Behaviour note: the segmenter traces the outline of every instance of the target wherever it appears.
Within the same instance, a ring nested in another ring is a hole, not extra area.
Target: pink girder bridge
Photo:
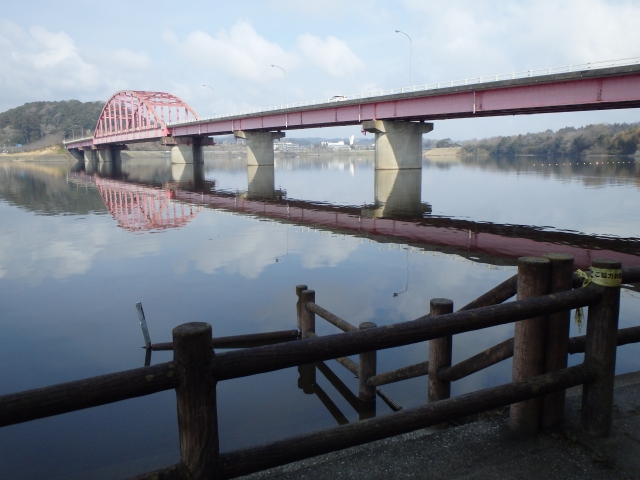
[[[156,140],[173,137],[169,143],[180,137],[197,138],[241,132],[269,132],[297,129],[363,124],[368,121],[426,121],[458,118],[631,108],[640,108],[640,60],[636,59],[628,65],[585,69],[560,73],[537,73],[517,78],[515,74],[504,76],[479,77],[481,81],[445,82],[436,86],[410,87],[395,91],[366,94],[334,100],[318,101],[200,119],[187,104],[174,95],[158,92],[124,91],[116,93],[105,106],[92,137],[65,142],[69,150]]]

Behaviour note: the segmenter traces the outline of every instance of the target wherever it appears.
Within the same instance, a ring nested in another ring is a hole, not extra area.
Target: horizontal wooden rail
[[[513,350],[514,340],[511,338],[494,346],[451,367],[440,370],[437,375],[439,380],[448,381],[456,381],[509,358],[513,356]],[[619,329],[617,335],[617,346],[620,346],[633,343],[640,343],[640,327],[631,327],[623,329]],[[569,339],[568,354],[584,353],[585,349],[586,336],[577,336]]]
[[[490,290],[458,310],[459,311],[464,311],[487,306],[500,304],[517,294],[517,274],[516,274]]]
[[[336,361],[348,370],[357,377],[359,376],[359,369],[358,364],[354,361],[347,357],[340,357],[333,359]],[[313,332],[308,332],[305,338],[320,338]]]
[[[619,329],[617,335],[617,346],[640,342],[640,326]],[[585,352],[586,336],[577,336],[569,339],[569,354],[581,353]]]
[[[345,332],[356,331],[359,329],[355,326],[344,320],[313,302],[308,302],[306,306],[309,310],[313,312],[328,322],[332,324]]]
[[[369,351],[391,348],[464,332],[472,331],[547,314],[595,304],[601,300],[603,293],[602,287],[590,286],[585,288],[498,305],[484,307],[468,311],[460,311],[435,317],[422,317],[415,320],[385,326],[326,336],[321,338],[311,338],[279,345],[257,347],[253,349],[224,352],[217,355],[214,373],[216,380],[223,380],[257,374],[334,358],[348,356]]]
[[[640,283],[640,267],[635,267],[631,268],[622,268],[622,283],[628,283],[626,284],[635,283]]]
[[[429,361],[419,363],[373,376],[367,381],[367,385],[372,386],[378,386],[397,382],[409,379],[428,375],[428,369]]]
[[[529,378],[524,380],[486,389],[387,415],[351,424],[293,437],[258,446],[238,450],[220,455],[220,473],[223,478],[233,478],[284,464],[401,434],[447,421],[501,407],[585,383],[595,378],[598,373],[584,365],[579,365],[551,373]]]
[[[354,361],[347,357],[340,357],[335,359],[338,363],[344,367],[357,377],[359,376],[359,369],[358,364]]]
[[[212,348],[217,349],[224,349],[247,348],[282,343],[299,339],[299,331],[296,329],[289,330],[240,335],[212,338]],[[156,351],[168,351],[173,350],[173,342],[151,344],[151,350]]]
[[[401,405],[396,402],[387,394],[385,392],[378,388],[376,388],[376,393],[387,405],[394,412],[396,412],[402,410],[403,408]]]
[[[447,368],[440,369],[437,374],[438,379],[444,381],[456,381],[486,368],[513,356],[514,343],[514,339],[511,338],[488,349],[457,364]]]
[[[74,381],[27,391],[0,396],[0,427],[79,410],[155,393],[176,388],[180,381],[179,371],[175,367],[174,363],[170,362],[151,366]]]

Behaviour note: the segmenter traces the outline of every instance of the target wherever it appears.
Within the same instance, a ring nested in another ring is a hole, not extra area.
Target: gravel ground
[[[566,425],[562,431],[542,433],[533,437],[513,438],[508,428],[506,415],[497,415],[469,424],[441,431],[422,430],[298,462],[244,477],[248,480],[287,479],[354,479],[427,478],[431,480],[446,479],[580,479],[640,479],[640,375],[636,373],[618,377],[614,401],[614,429],[610,438],[596,439],[579,434],[579,390],[574,390],[567,400]]]

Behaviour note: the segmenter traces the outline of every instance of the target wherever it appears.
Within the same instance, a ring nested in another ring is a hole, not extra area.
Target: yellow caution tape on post
[[[591,267],[590,276],[591,282],[597,285],[608,287],[616,287],[621,285],[622,281],[622,276],[621,269],[607,269],[603,268]]]
[[[575,309],[575,321],[578,328],[579,333],[581,333],[583,324],[584,312],[583,314],[583,309],[584,308],[580,307]],[[590,276],[582,270],[578,269],[576,273],[579,277],[583,279],[583,283],[582,287],[586,287],[590,284],[592,280]]]

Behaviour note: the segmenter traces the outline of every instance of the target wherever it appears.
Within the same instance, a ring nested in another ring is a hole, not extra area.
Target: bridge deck
[[[64,143],[68,149],[104,145],[158,140],[163,136],[210,136],[228,134],[238,130],[253,131],[286,130],[351,125],[357,125],[367,120],[431,120],[509,115],[630,108],[640,108],[640,64],[511,79],[386,95],[355,98],[350,100],[308,105],[177,123],[167,123],[165,128],[149,128],[143,131],[119,131],[91,139],[81,139]]]

